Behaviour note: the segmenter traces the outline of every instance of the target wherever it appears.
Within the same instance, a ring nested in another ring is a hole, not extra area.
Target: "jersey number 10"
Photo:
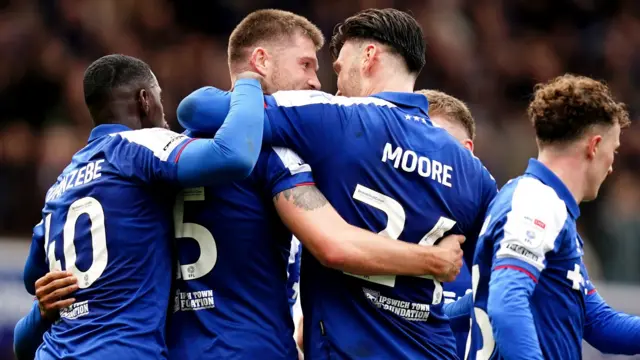
[[[74,276],[78,279],[78,285],[81,290],[92,285],[102,274],[107,266],[108,258],[104,220],[104,212],[102,206],[99,201],[92,197],[86,197],[75,201],[71,204],[67,213],[66,219],[63,230],[63,247],[66,270],[72,272]],[[92,260],[91,265],[87,271],[82,271],[77,268],[76,263],[77,255],[74,241],[75,237],[76,224],[80,216],[85,214],[89,216],[91,225],[90,230],[92,250]],[[45,218],[44,222],[45,232],[45,249],[48,259],[50,270],[62,270],[61,263],[55,256],[55,241],[50,239],[50,231],[52,214],[48,214]]]

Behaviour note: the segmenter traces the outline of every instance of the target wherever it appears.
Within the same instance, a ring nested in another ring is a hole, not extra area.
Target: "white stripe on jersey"
[[[311,172],[311,167],[307,164],[299,157],[297,153],[287,148],[279,147],[273,147],[274,152],[276,153],[284,165],[290,172],[291,175],[294,175],[305,172]]]
[[[346,106],[372,104],[378,106],[396,107],[396,105],[392,103],[382,99],[374,97],[351,97],[335,96],[324,92],[313,90],[293,90],[291,91],[279,91],[273,94],[272,95],[278,106],[287,107],[292,107],[316,104],[322,104]]]
[[[554,249],[556,240],[565,223],[568,214],[566,206],[563,200],[559,198],[554,189],[533,178],[524,177],[518,180],[512,196],[511,210],[507,215],[507,220],[503,228],[505,236],[500,241],[500,248],[496,254],[497,258],[511,257],[524,261],[542,271],[545,266],[545,254]]]
[[[133,143],[143,146],[152,151],[154,155],[163,161],[166,161],[171,153],[183,140],[188,139],[188,137],[163,128],[147,128],[149,129],[132,130],[111,134],[111,136],[116,136],[118,135]]]

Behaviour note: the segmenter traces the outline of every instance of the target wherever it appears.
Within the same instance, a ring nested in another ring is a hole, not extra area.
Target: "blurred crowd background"
[[[501,185],[524,170],[528,159],[536,154],[532,128],[524,114],[535,83],[569,72],[605,80],[619,99],[627,103],[634,123],[624,134],[614,173],[606,183],[598,200],[583,206],[580,230],[588,246],[588,266],[592,278],[615,282],[640,284],[640,170],[640,127],[637,123],[640,106],[640,2],[632,0],[297,0],[217,0],[213,1],[157,0],[0,0],[0,250],[9,249],[10,241],[28,244],[32,228],[39,220],[44,194],[76,150],[84,145],[92,125],[83,101],[82,76],[87,65],[103,54],[121,53],[138,57],[149,63],[156,74],[162,87],[166,117],[174,130],[181,130],[175,119],[175,107],[185,95],[204,84],[227,88],[230,84],[226,61],[227,38],[235,25],[250,11],[270,7],[293,11],[309,18],[321,28],[328,40],[335,24],[361,9],[372,7],[390,7],[411,11],[422,26],[428,43],[427,64],[418,81],[417,88],[439,89],[467,101],[476,119],[478,128],[477,153]],[[319,53],[320,65],[319,77],[324,91],[334,93],[336,88],[327,47]]]

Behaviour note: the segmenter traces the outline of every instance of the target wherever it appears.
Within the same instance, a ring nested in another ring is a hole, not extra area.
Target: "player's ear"
[[[474,144],[472,140],[470,139],[466,139],[462,141],[463,148],[464,147],[473,153],[474,149]]]
[[[249,62],[253,71],[258,73],[263,76],[267,76],[268,69],[269,55],[266,49],[259,47],[255,48],[251,54]]]
[[[593,135],[588,138],[587,147],[587,159],[591,159],[595,158],[596,154],[600,149],[599,148],[602,142],[602,136],[600,135]]]
[[[145,89],[140,89],[138,92],[137,97],[137,101],[139,109],[139,111],[141,119],[142,119],[146,118],[149,114],[150,110],[150,103],[149,105],[150,97],[149,99],[150,93]]]
[[[376,61],[379,54],[379,47],[372,43],[368,43],[363,47],[362,58],[362,65],[364,73],[370,73]]]

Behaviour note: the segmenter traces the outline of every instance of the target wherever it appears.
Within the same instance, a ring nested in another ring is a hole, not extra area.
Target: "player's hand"
[[[438,255],[442,261],[442,265],[439,273],[434,274],[437,281],[448,282],[454,281],[459,274],[463,263],[463,252],[460,245],[465,242],[465,237],[460,235],[449,235],[441,240],[441,241],[434,247],[440,251]]]
[[[74,292],[78,289],[77,280],[72,273],[64,271],[52,271],[37,280],[35,284],[36,296],[41,315],[51,321],[56,321],[59,317],[59,310],[67,307],[75,302],[75,298],[64,298]]]
[[[264,89],[264,80],[263,76],[255,72],[251,71],[246,71],[237,75],[237,80],[244,79],[251,79],[258,80],[260,83],[262,88]]]

